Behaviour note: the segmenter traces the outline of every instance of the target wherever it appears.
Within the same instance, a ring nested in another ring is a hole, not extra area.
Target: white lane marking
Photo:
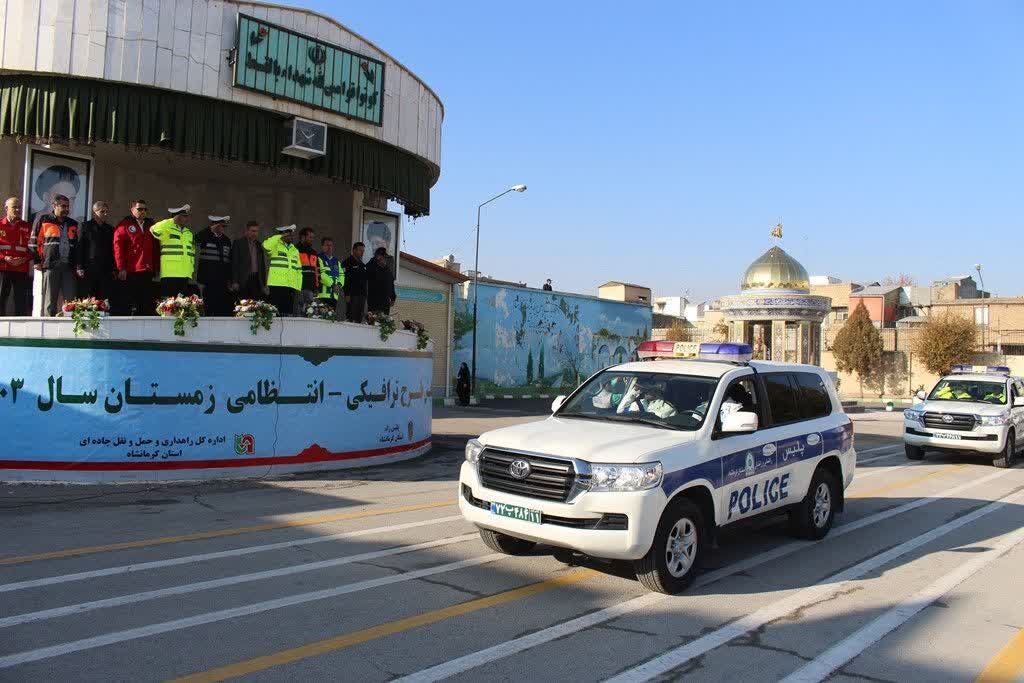
[[[891,453],[874,457],[864,460],[858,460],[856,464],[859,466],[882,460],[890,459],[895,457],[904,455],[903,451],[898,451]]]
[[[857,450],[858,456],[866,454],[899,447],[903,444],[889,444],[887,445],[880,446],[860,451],[862,450]]]
[[[114,607],[244,583],[275,578],[334,567],[459,543],[479,538],[479,534],[475,532],[454,537],[401,546],[309,563],[197,582],[54,608],[0,618],[0,628],[81,613],[98,609]]]
[[[400,678],[391,683],[429,683],[450,677],[503,658],[564,637],[602,623],[667,600],[666,596],[652,593],[644,595],[488,648],[483,649]],[[823,542],[828,543],[841,536],[958,494],[965,490],[1005,475],[1007,471],[999,471],[941,492],[932,497],[920,498],[899,506],[873,514],[853,522],[835,527]],[[695,589],[717,582],[732,575],[781,558],[814,545],[813,542],[795,541],[697,577],[694,585]]]
[[[414,571],[346,584],[328,589],[294,595],[188,617],[100,635],[0,657],[0,669],[7,668],[77,652],[198,626],[335,597],[342,595],[401,583],[424,577],[472,567],[509,558],[503,553],[494,553],[487,555]]]
[[[823,653],[784,679],[782,683],[817,683],[828,677],[832,672],[848,663],[865,650],[902,625],[964,581],[1024,541],[1024,527],[1006,535],[990,549],[923,589]]]
[[[868,472],[862,473],[858,470],[854,478],[854,484],[861,480],[878,475],[891,473],[911,467],[918,467],[922,465],[901,465],[903,466],[898,466],[882,468],[875,468]]]
[[[768,605],[704,636],[606,680],[605,683],[640,683],[664,674],[743,635],[786,616],[819,600],[823,600],[844,590],[854,581],[919,548],[955,530],[1009,505],[1024,501],[1024,492],[1019,492],[988,504],[983,507],[869,558],[848,569],[828,577],[810,587]]]
[[[0,585],[0,593],[15,591],[62,583],[116,575],[238,556],[289,548],[401,530],[449,522],[463,519],[461,515],[452,515],[439,518],[327,535],[304,539],[294,540],[180,557],[142,563],[125,565],[101,569],[16,582]]]

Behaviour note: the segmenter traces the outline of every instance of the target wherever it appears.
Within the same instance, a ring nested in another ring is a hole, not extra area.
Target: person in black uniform
[[[232,316],[234,306],[234,296],[230,288],[232,280],[231,239],[223,233],[230,220],[230,216],[207,216],[210,222],[208,227],[196,235],[195,241],[197,256],[197,281],[201,285],[205,311],[207,316]]]
[[[350,256],[341,263],[345,276],[343,291],[346,303],[346,317],[349,322],[362,323],[365,315],[367,290],[366,265],[363,261],[366,246],[361,242],[357,242],[353,245]]]

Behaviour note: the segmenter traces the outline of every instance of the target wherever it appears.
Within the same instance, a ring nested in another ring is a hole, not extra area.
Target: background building
[[[108,200],[113,221],[127,215],[131,199],[146,199],[154,218],[164,218],[166,207],[192,204],[196,230],[203,228],[205,215],[232,215],[231,237],[238,236],[247,219],[261,220],[266,227],[295,223],[334,237],[340,254],[355,240],[367,241],[366,225],[377,224],[377,239],[398,253],[400,216],[382,211],[392,199],[411,217],[429,214],[431,186],[438,180],[443,109],[440,99],[421,79],[378,46],[333,19],[308,10],[235,0],[70,0],[44,3],[18,0],[0,12],[0,191],[22,196],[29,219],[58,191],[73,198],[72,216],[85,219],[92,200]]]
[[[650,288],[638,285],[614,281],[610,281],[599,286],[598,291],[599,298],[623,302],[645,304],[649,306],[651,302],[651,292]]]
[[[423,324],[434,345],[434,361],[432,379],[434,396],[450,396],[452,380],[457,369],[452,367],[452,352],[453,322],[454,318],[453,297],[457,285],[467,281],[468,277],[407,253],[401,252],[396,288],[397,300],[391,314],[399,321],[411,319]]]
[[[873,285],[865,287],[849,295],[849,310],[851,314],[861,303],[865,306],[872,321],[877,327],[893,327],[897,319],[901,301],[902,288],[882,285]]]
[[[720,305],[725,321],[730,327],[730,340],[752,344],[755,357],[773,360],[820,364],[821,323],[830,310],[829,298],[810,294],[810,285],[807,272],[802,265],[778,246],[773,246],[747,268],[741,283],[742,294],[720,298]]]

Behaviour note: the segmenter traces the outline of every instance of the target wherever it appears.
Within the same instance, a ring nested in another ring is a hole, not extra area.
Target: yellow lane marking
[[[344,649],[376,639],[393,635],[409,630],[536,595],[554,588],[577,583],[598,574],[595,570],[579,569],[558,577],[482,598],[472,600],[447,607],[319,641],[176,679],[171,683],[213,683],[263,671],[286,664]]]
[[[1020,679],[1024,673],[1024,629],[1021,629],[1017,634],[988,664],[977,678],[975,683],[1012,683]]]
[[[286,521],[178,535],[107,544],[66,549],[12,557],[0,558],[0,566],[17,564],[49,559],[69,557],[120,550],[231,536],[280,529],[317,525],[339,521],[360,519],[369,517],[430,509],[455,505],[454,501],[440,502],[412,505],[383,509],[373,509],[356,512],[347,512],[309,517]]]
[[[954,471],[968,467],[968,464],[956,464],[938,471],[899,482],[888,484],[853,495],[847,496],[847,499],[864,498],[908,487],[923,481],[947,475]]]

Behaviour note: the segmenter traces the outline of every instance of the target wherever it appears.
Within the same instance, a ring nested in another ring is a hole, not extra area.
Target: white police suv
[[[904,411],[904,438],[906,457],[912,460],[922,460],[927,450],[977,453],[992,458],[993,465],[1003,468],[1012,467],[1024,442],[1024,381],[1011,375],[1007,366],[985,366],[955,365],[952,374],[942,377],[929,393],[922,391],[917,394],[918,403]]]
[[[468,443],[460,477],[460,508],[464,516],[479,527],[484,543],[501,553],[528,553],[540,542],[601,558],[632,560],[639,580],[650,590],[675,594],[690,584],[711,544],[715,529],[758,515],[787,512],[792,529],[801,537],[818,540],[827,534],[844,503],[844,490],[852,482],[856,462],[852,426],[825,371],[815,366],[750,361],[751,347],[743,344],[702,344],[697,358],[626,363],[598,372],[569,396],[555,399],[552,416],[542,421],[490,431]],[[657,348],[663,342],[643,342],[640,355]]]

